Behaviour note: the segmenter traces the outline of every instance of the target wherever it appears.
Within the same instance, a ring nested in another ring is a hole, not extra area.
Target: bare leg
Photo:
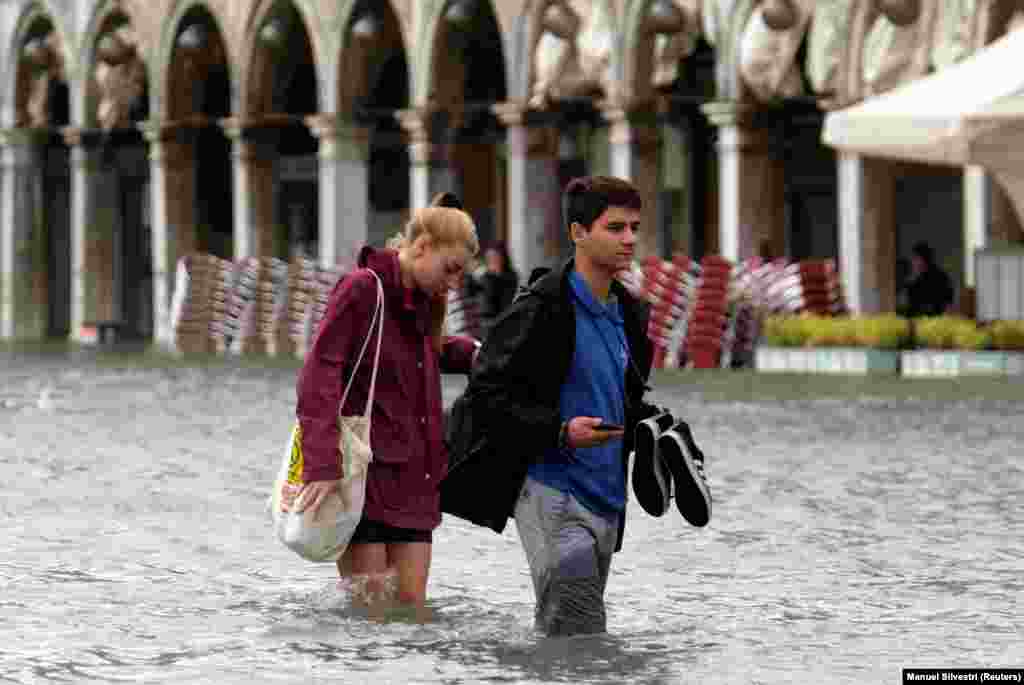
[[[387,563],[397,572],[398,580],[398,593],[397,598],[399,602],[421,606],[426,602],[426,589],[431,561],[432,547],[431,543],[396,543],[387,545]]]
[[[387,545],[380,543],[351,545],[338,563],[339,573],[344,577],[359,579],[361,583],[365,581],[365,596],[360,599],[367,600],[375,596],[383,598],[388,589],[388,581],[395,571],[389,563]]]

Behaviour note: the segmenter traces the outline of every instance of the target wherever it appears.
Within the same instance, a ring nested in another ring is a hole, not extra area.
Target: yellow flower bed
[[[874,316],[846,317],[818,316],[809,314],[766,317],[764,330],[768,345],[784,347],[852,347],[890,349],[898,349],[909,339],[910,331],[909,321],[894,314],[887,314]]]
[[[910,346],[927,349],[1024,351],[1024,321],[998,321],[988,325],[980,325],[973,320],[957,316],[922,317],[912,321],[893,314],[853,317],[839,317],[799,314],[768,316],[764,322],[764,335],[768,345],[778,347],[850,347],[896,349]]]

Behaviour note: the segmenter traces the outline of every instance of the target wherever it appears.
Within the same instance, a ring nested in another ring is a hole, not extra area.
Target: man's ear
[[[572,222],[570,226],[570,237],[573,243],[574,243],[586,236],[586,232],[583,226],[578,222]]]

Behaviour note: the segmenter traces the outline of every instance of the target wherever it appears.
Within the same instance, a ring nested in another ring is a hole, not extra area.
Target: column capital
[[[168,143],[187,143],[194,142],[198,121],[191,119],[174,121],[162,120],[150,120],[139,122],[136,126],[142,133],[149,144]]]
[[[69,126],[59,129],[59,132],[64,141],[69,147],[92,148],[96,148],[100,146],[106,134],[103,130]]]
[[[437,111],[437,107],[421,107],[399,110],[393,114],[412,142],[425,142],[429,141],[432,120]]]
[[[433,118],[437,110],[432,107],[423,107],[395,111],[395,116],[409,140],[410,161],[415,165],[429,164],[433,154],[433,146],[430,139]]]
[[[759,107],[746,103],[728,101],[709,102],[701,106],[701,110],[711,123],[718,127],[750,127],[753,123]]]
[[[609,142],[613,144],[632,144],[644,148],[656,148],[660,143],[658,132],[658,116],[664,102],[649,98],[650,99],[606,100],[597,104],[603,119],[609,123],[611,128]]]
[[[319,157],[325,160],[344,160],[364,162],[368,160],[371,133],[369,128],[356,122],[351,119],[337,114],[325,113],[306,117],[304,121],[311,132],[320,142]]]
[[[357,141],[369,140],[371,130],[366,126],[357,122],[350,118],[336,114],[323,113],[305,117],[303,121],[310,130],[313,136],[321,140],[342,138]]]

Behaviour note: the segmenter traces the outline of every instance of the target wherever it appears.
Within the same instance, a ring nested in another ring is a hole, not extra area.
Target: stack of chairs
[[[223,346],[225,351],[240,354],[245,331],[252,325],[259,266],[259,261],[254,258],[244,258],[234,262],[228,297],[227,317],[225,322]]]
[[[315,260],[296,255],[289,264],[287,331],[289,342],[287,351],[297,358],[303,358],[310,342],[305,323],[317,297],[317,265]]]
[[[300,338],[301,344],[297,346],[295,352],[297,356],[303,357],[309,352],[315,336],[326,313],[330,296],[339,280],[345,276],[347,271],[344,267],[338,266],[326,268],[318,266],[316,270],[310,299],[302,315]]]
[[[699,273],[699,265],[683,253],[676,253],[670,262],[651,256],[643,261],[643,280],[644,296],[652,305],[647,334],[654,344],[653,368],[672,368],[678,364],[679,349],[685,336],[690,308]]]
[[[802,310],[819,315],[835,315],[842,314],[846,309],[842,295],[840,281],[834,260],[830,259],[805,260],[798,263]]]
[[[227,315],[228,285],[233,268],[232,263],[209,254],[191,254],[179,258],[176,275],[176,285],[171,308],[170,340],[166,342],[171,349],[181,353],[207,353],[216,351],[223,341],[224,321]]]
[[[727,319],[730,286],[733,268],[732,262],[719,256],[709,255],[701,259],[701,270],[686,332],[685,347],[686,365],[695,369],[719,368]]]

